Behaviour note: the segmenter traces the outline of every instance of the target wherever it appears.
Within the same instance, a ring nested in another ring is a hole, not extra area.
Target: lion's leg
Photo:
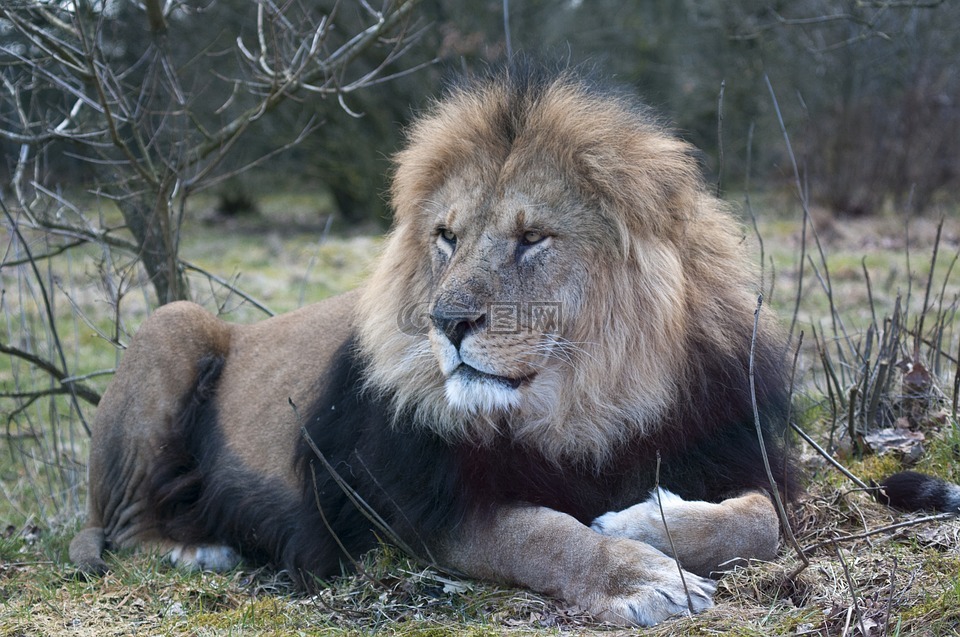
[[[448,540],[441,552],[444,562],[469,576],[516,584],[559,597],[586,610],[601,620],[624,624],[653,625],[673,615],[684,613],[691,609],[695,612],[711,607],[715,585],[713,581],[686,572],[682,578],[675,561],[649,545],[629,539],[610,537],[596,533],[570,516],[547,508],[531,506],[503,506],[491,513],[475,515],[464,521],[457,536]]]
[[[106,568],[100,554],[104,548],[123,548],[166,541],[160,529],[163,521],[158,519],[148,500],[152,480],[159,474],[175,478],[170,467],[158,466],[185,409],[191,404],[212,368],[208,361],[226,356],[230,337],[227,326],[197,305],[181,302],[163,306],[147,319],[131,341],[114,378],[99,404],[92,434],[89,464],[89,484],[86,525],[70,545],[70,557],[82,570],[101,571]],[[207,384],[216,383],[212,377]]]
[[[605,535],[628,538],[645,542],[670,555],[675,554],[685,569],[703,575],[727,569],[739,562],[750,559],[771,560],[775,558],[778,546],[779,526],[777,514],[769,497],[762,493],[754,492],[716,504],[700,501],[686,501],[665,489],[659,489],[659,497],[655,491],[647,501],[620,511],[607,513],[597,518],[591,526],[594,530]]]

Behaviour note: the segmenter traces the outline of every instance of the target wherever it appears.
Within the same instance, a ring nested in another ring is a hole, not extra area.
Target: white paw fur
[[[645,501],[620,511],[611,511],[596,518],[591,525],[592,529],[604,535],[649,541],[648,534],[641,531],[652,526],[658,527],[662,526],[661,504],[665,512],[673,505],[679,505],[685,502],[681,497],[663,488],[658,488],[652,492],[649,498]]]
[[[223,545],[175,545],[167,554],[167,559],[176,566],[190,570],[222,572],[231,570],[240,564],[241,558],[238,552],[231,547]]]

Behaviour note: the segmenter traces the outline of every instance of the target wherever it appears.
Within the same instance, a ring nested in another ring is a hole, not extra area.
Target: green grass
[[[67,544],[78,527],[83,495],[87,438],[77,412],[67,397],[40,400],[13,416],[17,403],[0,397],[0,415],[7,416],[0,453],[0,637],[27,635],[320,635],[393,634],[406,636],[611,633],[574,611],[544,596],[478,582],[455,582],[386,548],[364,557],[364,575],[339,577],[313,598],[296,593],[285,579],[265,569],[242,568],[227,574],[185,573],[168,567],[158,555],[128,553],[108,557],[112,570],[102,578],[80,579],[67,559]],[[714,611],[670,622],[646,634],[743,635],[854,634],[858,613],[875,631],[889,623],[891,634],[951,634],[960,621],[960,566],[956,522],[938,522],[840,542],[840,553],[828,545],[811,554],[812,565],[794,579],[787,577],[799,562],[788,546],[775,563],[741,569],[722,579]],[[902,222],[893,219],[818,222],[834,293],[832,306],[809,263],[805,264],[798,326],[806,334],[799,362],[795,419],[822,444],[834,439],[833,454],[861,479],[879,479],[902,466],[896,456],[860,456],[845,438],[845,413],[827,400],[820,351],[810,333],[815,328],[834,357],[846,341],[833,331],[831,313],[835,309],[850,340],[861,338],[871,318],[861,264],[865,256],[877,315],[890,315],[898,292],[906,304],[909,289],[911,321],[920,315],[936,220],[913,219],[908,267]],[[361,282],[382,240],[378,237],[325,235],[322,203],[300,194],[266,198],[259,217],[222,221],[201,213],[183,229],[182,257],[228,281],[279,313],[351,288]],[[45,275],[55,302],[56,326],[71,373],[82,376],[115,367],[127,339],[146,316],[151,304],[134,285],[120,303],[124,329],[114,343],[113,310],[104,300],[103,273],[95,250],[76,250],[69,263],[56,259]],[[811,478],[809,493],[792,511],[792,525],[802,546],[812,546],[833,537],[855,536],[905,519],[881,506],[801,444],[804,463]],[[797,290],[799,211],[785,210],[761,221],[767,286],[774,285],[767,304],[789,324]],[[0,270],[4,290],[2,339],[53,357],[43,306],[27,271]],[[923,423],[927,449],[916,468],[955,480],[960,479],[960,434],[949,415],[954,365],[944,359],[937,381],[946,398]],[[232,321],[254,321],[265,315],[233,292],[198,273],[189,274],[193,298]],[[49,377],[5,356],[0,359],[0,389],[5,392],[50,387]],[[936,276],[944,276],[957,251],[957,223],[949,220],[937,262]],[[943,288],[947,307],[960,292],[960,275],[954,272]],[[97,375],[84,381],[101,392],[110,375]],[[948,332],[945,349],[956,353],[958,334]],[[806,248],[819,270],[823,266],[812,242]],[[89,418],[95,410],[81,402],[82,413]],[[936,295],[943,279],[935,278]]]

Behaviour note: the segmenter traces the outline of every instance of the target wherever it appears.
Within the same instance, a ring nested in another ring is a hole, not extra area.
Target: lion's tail
[[[79,569],[83,573],[94,575],[103,575],[108,569],[107,565],[102,558],[102,554],[105,544],[105,534],[103,527],[85,527],[72,540],[69,547],[69,558]]]
[[[931,510],[946,512],[960,513],[960,486],[935,477],[912,471],[904,471],[889,476],[878,485],[878,489],[874,492],[878,501],[895,508],[908,511]]]

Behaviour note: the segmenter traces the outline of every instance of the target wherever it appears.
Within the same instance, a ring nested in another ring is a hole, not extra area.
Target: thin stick
[[[851,440],[858,449],[860,446],[860,439],[856,425],[855,417],[858,391],[858,387],[856,386],[851,387],[849,392],[848,411],[847,426],[849,435]]]
[[[960,399],[960,347],[958,347],[957,363],[955,371],[955,375],[953,389],[952,412],[951,413],[953,421],[956,427],[957,421],[958,403],[958,399]]]
[[[196,272],[217,283],[228,290],[232,293],[236,294],[264,313],[271,317],[276,315],[276,313],[259,301],[228,281],[206,270],[195,264],[181,259],[179,264],[186,270],[190,270]]]
[[[870,276],[866,264],[867,257],[863,255],[861,262],[862,270],[863,270],[867,293],[868,303],[870,308],[873,325],[879,329],[879,324],[877,318]]]
[[[724,157],[723,152],[723,103],[725,87],[725,80],[721,80],[718,102],[717,137],[718,139],[718,165],[716,191],[716,195],[719,199],[721,192]]]
[[[759,246],[760,276],[760,288],[762,292],[764,288],[765,272],[765,260],[764,243],[762,235],[759,229],[757,218],[754,212],[750,196],[751,184],[750,180],[752,163],[752,150],[755,122],[751,122],[748,132],[745,180],[745,207],[751,219],[754,231],[757,237]],[[771,280],[770,292],[769,293],[772,299],[773,285]]]
[[[792,424],[793,408],[793,401],[795,386],[795,379],[799,355],[803,340],[804,332],[800,331],[797,344],[794,354],[791,369],[788,391],[787,413],[786,422]],[[784,459],[784,472],[786,472],[788,458],[785,454]]]
[[[684,571],[681,564],[666,520],[662,502],[660,486],[660,478],[661,456],[658,449],[656,455],[657,460],[655,482],[655,491],[662,523],[663,523],[671,551],[674,557],[685,593],[687,602],[687,609],[690,617],[694,614],[692,602],[685,579]]]
[[[426,556],[428,564],[442,570],[446,570],[439,566],[437,561],[431,552],[427,541],[423,539],[415,525],[410,521],[406,514],[376,477],[361,456],[355,452],[353,455],[367,473],[370,478],[383,494],[394,506],[407,523],[420,542]],[[452,571],[447,571],[453,574],[461,577],[462,574]]]
[[[316,472],[311,469],[311,477],[313,485],[315,504],[316,508],[320,515],[324,525],[342,552],[351,563],[357,572],[364,576],[373,586],[377,586],[381,583],[371,576],[345,546],[329,522],[324,512],[319,499],[319,489],[316,478]]]
[[[924,322],[929,305],[929,300],[938,254],[944,218],[942,216],[937,227],[935,240],[932,252],[930,269],[928,275],[925,288],[924,299],[919,318],[914,349],[914,361],[916,361],[919,355],[919,347],[923,332]]]
[[[329,462],[310,436],[302,422],[298,409],[292,399],[287,400],[301,425],[301,435],[309,447],[321,462],[331,477],[357,509],[396,546],[412,558],[437,569],[456,574],[451,571],[440,566],[430,559],[425,560],[416,553],[363,498],[353,487],[349,485]]]
[[[841,550],[839,546],[835,546],[837,556],[842,566],[849,589],[852,597],[854,610],[856,613],[862,636],[868,634],[864,626],[862,613],[860,609],[858,598],[858,594],[853,582],[849,569],[843,557]]]
[[[803,548],[805,554],[813,552],[821,548],[850,541],[867,538],[872,536],[918,525],[928,522],[936,522],[958,518],[957,512],[947,512],[900,522],[870,530],[857,534],[831,538]]]
[[[895,579],[897,574],[898,566],[897,556],[893,556],[893,564],[890,576],[890,593],[888,597],[885,618],[883,635],[889,635],[889,625],[892,612],[892,607],[895,590]]]
[[[26,254],[40,290],[54,348],[59,358],[64,378],[69,375],[65,353],[56,326],[55,317],[48,292],[28,244],[24,239],[17,223],[4,202],[0,198],[0,206],[10,225],[10,229],[16,236]],[[75,410],[87,435],[91,436],[91,431],[79,403],[78,390],[75,384],[71,383],[66,385],[69,390],[70,399]]]
[[[946,288],[951,276],[953,270],[960,256],[960,248],[954,254],[953,258],[950,263],[944,276],[943,283],[942,281],[939,297],[937,316],[939,317],[943,316],[943,304],[945,300]]]
[[[771,497],[775,504],[785,536],[796,551],[803,563],[803,567],[797,570],[791,577],[794,577],[809,566],[809,562],[800,547],[791,528],[779,490],[771,468],[763,437],[759,411],[756,394],[755,371],[755,349],[759,324],[759,319],[763,298],[762,293],[758,298],[757,306],[754,315],[754,320],[749,359],[749,375],[751,399],[756,430],[761,453],[767,475],[771,488]]]
[[[806,240],[807,226],[809,222],[809,210],[800,177],[798,165],[782,115],[776,95],[768,76],[764,73],[764,79],[768,88],[790,159],[791,159],[797,191],[803,210],[803,221],[801,233],[801,253],[799,258],[797,292],[793,314],[788,334],[788,338],[792,340],[798,318],[802,292],[804,268],[806,260]]]
[[[512,60],[513,54],[513,50],[510,30],[509,17],[509,0],[503,0],[502,3],[503,23],[507,58]]]
[[[412,557],[418,556],[379,515],[340,475],[329,462],[311,438],[305,427],[301,427],[301,435],[315,455],[319,458],[323,466],[348,498],[361,513],[382,532],[398,547]]]
[[[868,490],[871,488],[852,473],[836,460],[825,450],[821,447],[805,432],[796,424],[791,422],[790,425],[792,429],[820,455],[839,471],[863,490]]]
[[[42,370],[62,384],[64,391],[55,393],[68,394],[77,398],[81,398],[95,407],[101,399],[100,394],[88,386],[78,381],[79,377],[69,375],[54,364],[31,353],[10,345],[0,342],[0,353],[11,355],[21,359]]]

